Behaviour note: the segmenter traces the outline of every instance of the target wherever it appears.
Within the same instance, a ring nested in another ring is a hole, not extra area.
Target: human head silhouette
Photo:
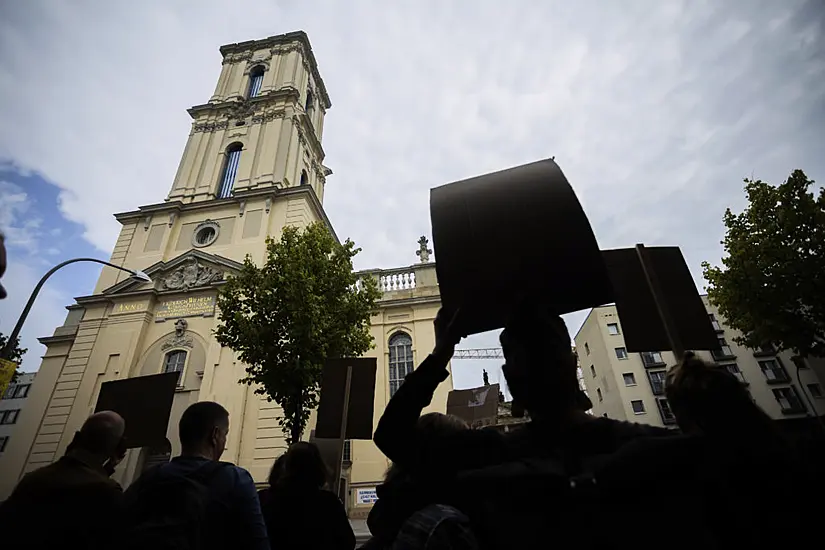
[[[219,460],[225,448],[229,429],[229,412],[218,403],[207,401],[202,401],[189,406],[184,412],[179,423],[179,434],[183,454],[190,456],[200,456],[214,460]]]
[[[515,402],[521,405],[533,416],[550,416],[588,410],[592,405],[580,389],[578,383],[576,357],[572,350],[570,338],[563,320],[540,305],[524,301],[512,314],[500,336],[505,363],[502,369],[510,392]]]
[[[666,378],[666,397],[682,431],[689,433],[701,433],[724,436],[744,435],[752,429],[773,431],[774,426],[769,416],[755,403],[744,385],[734,376],[722,367],[708,364],[689,350],[680,362],[669,371]]]
[[[121,449],[125,430],[125,421],[120,415],[112,411],[102,411],[92,415],[85,421],[67,449],[67,454],[82,453],[86,456],[90,456],[101,464],[112,458],[119,459],[121,454],[125,454],[125,449]]]

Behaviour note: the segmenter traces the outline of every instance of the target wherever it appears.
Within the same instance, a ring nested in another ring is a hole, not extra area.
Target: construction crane
[[[501,348],[476,348],[474,349],[456,349],[453,355],[453,359],[503,359],[503,353]]]

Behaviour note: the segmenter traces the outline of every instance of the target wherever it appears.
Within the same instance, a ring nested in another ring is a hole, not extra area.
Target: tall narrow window
[[[314,109],[314,98],[313,94],[311,90],[307,90],[307,94],[305,106],[305,110],[307,114],[311,117],[311,115]]]
[[[394,394],[403,382],[407,374],[411,373],[414,369],[412,351],[412,340],[406,333],[396,333],[389,341],[389,379],[390,397]]]
[[[166,354],[164,362],[163,373],[174,372],[178,372],[178,386],[182,386],[182,378],[181,374],[183,371],[186,359],[187,352],[182,350],[173,350]]]
[[[302,172],[300,178],[300,186],[304,186],[308,185],[308,178],[307,174],[305,170],[302,170]]]
[[[266,69],[262,66],[255,66],[250,72],[250,77],[248,93],[248,98],[256,97],[260,92],[262,86],[263,78]]]
[[[242,150],[242,144],[238,143],[234,143],[227,148],[225,161],[218,194],[218,198],[226,198],[230,197],[233,189],[237,173]]]

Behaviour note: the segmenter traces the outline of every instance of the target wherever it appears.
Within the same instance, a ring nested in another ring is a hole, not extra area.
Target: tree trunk
[[[302,407],[300,401],[297,401],[295,413],[295,421],[292,426],[290,436],[290,441],[288,442],[290,445],[297,442],[301,440],[302,432],[302,424],[300,420],[302,411]]]

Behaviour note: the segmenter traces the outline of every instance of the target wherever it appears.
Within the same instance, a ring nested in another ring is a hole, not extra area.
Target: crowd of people
[[[651,548],[767,548],[805,543],[812,478],[802,460],[735,377],[688,352],[667,374],[666,392],[680,429],[674,430],[591,416],[589,398],[578,388],[576,360],[563,319],[527,303],[515,311],[500,336],[505,360],[503,372],[514,401],[525,408],[531,421],[507,433],[488,428],[472,429],[458,418],[438,413],[421,415],[448,374],[447,366],[461,335],[454,333],[456,316],[440,312],[436,320],[436,347],[408,377],[385,407],[373,441],[392,462],[367,521],[372,537],[363,547],[371,550],[544,548],[570,544],[580,548],[616,547]],[[124,456],[124,421],[114,412],[100,412],[87,419],[60,461],[26,475],[0,510],[0,533],[7,548],[243,549],[354,549],[357,543],[342,501],[327,489],[329,476],[317,446],[306,442],[294,443],[273,465],[267,487],[258,492],[248,471],[220,460],[230,427],[228,411],[215,402],[198,402],[186,409],[178,424],[182,455],[145,471],[124,491],[110,476]]]

